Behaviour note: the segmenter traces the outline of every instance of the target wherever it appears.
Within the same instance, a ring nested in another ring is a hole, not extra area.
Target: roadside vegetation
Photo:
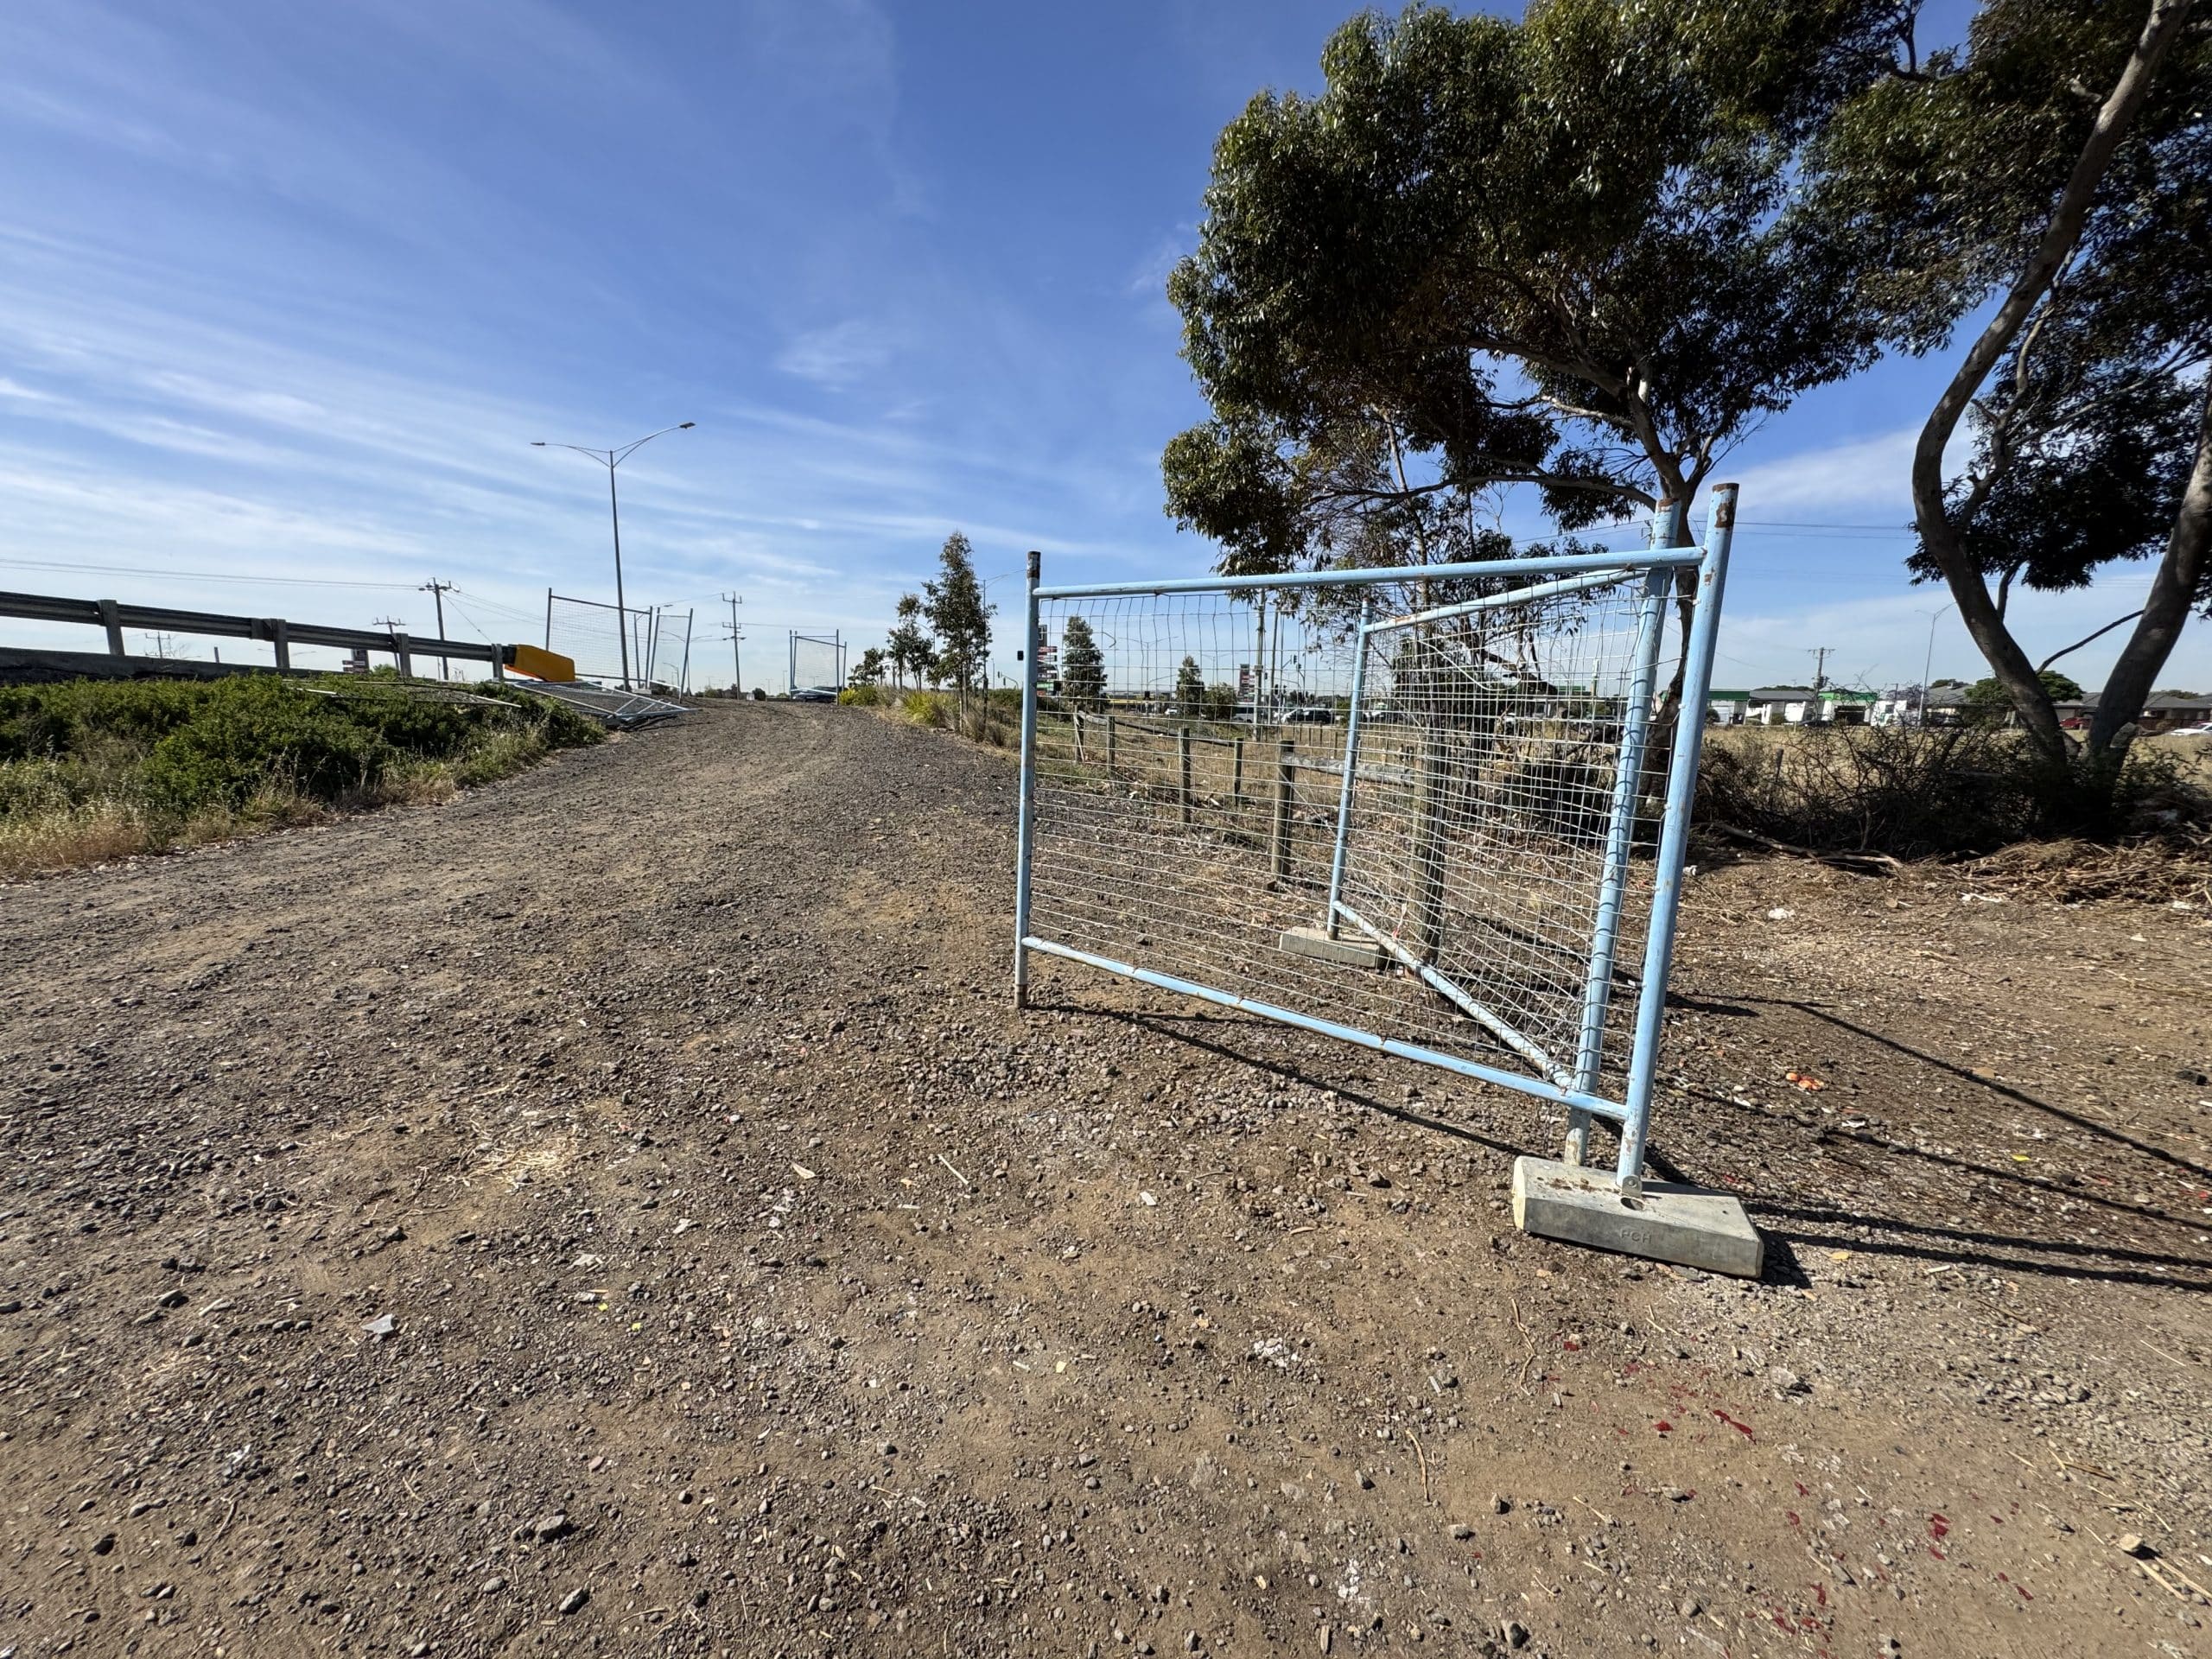
[[[385,676],[316,683],[250,674],[217,681],[71,682],[50,686],[0,688],[0,877],[19,876],[235,836],[388,804],[431,802],[527,767],[554,750],[599,742],[601,728],[573,711],[505,683],[429,689]]]

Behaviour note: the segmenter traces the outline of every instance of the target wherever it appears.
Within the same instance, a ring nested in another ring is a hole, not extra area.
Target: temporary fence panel
[[[639,683],[680,690],[686,687],[692,612],[677,612],[669,607],[656,607],[648,619],[641,665],[637,677]]]
[[[1618,1182],[1630,1192],[1639,1185],[1682,861],[1736,494],[1722,486],[1702,549],[1677,546],[1679,518],[1662,512],[1648,550],[1440,566],[1096,587],[1039,587],[1033,555],[1023,715],[1016,982],[1024,995],[1032,953],[1069,959],[1516,1090],[1567,1109],[1568,1160],[1583,1162],[1592,1116],[1619,1126]],[[1694,593],[1686,640],[1672,624],[1677,593]]]
[[[613,605],[562,595],[548,591],[544,646],[574,660],[578,677],[621,684],[626,678],[632,684],[643,685],[647,679],[649,613],[633,607],[620,613]],[[629,625],[626,631],[617,620],[626,616]]]
[[[814,636],[795,632],[791,633],[787,689],[817,688],[842,690],[844,683],[844,648],[840,635]]]

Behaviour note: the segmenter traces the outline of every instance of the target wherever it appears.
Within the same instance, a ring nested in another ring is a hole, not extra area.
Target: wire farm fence
[[[1032,953],[1071,960],[1514,1089],[1567,1109],[1567,1160],[1584,1162],[1592,1116],[1620,1127],[1620,1186],[1638,1191],[1701,719],[1669,712],[1704,709],[1735,494],[1722,487],[1704,550],[1674,546],[1675,523],[1662,520],[1648,550],[1429,568],[1082,588],[1034,586],[1024,721],[1016,996],[1024,996]],[[1696,588],[1686,649],[1669,622],[1679,587]]]

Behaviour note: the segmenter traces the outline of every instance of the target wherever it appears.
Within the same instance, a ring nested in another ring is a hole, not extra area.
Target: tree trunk
[[[2127,63],[2104,102],[2039,241],[1990,322],[1973,344],[1925,423],[1913,456],[1911,480],[1916,524],[1925,548],[1943,575],[1967,630],[2023,720],[2031,742],[2055,763],[2069,760],[2072,746],[2033,666],[2013,638],[1947,510],[1942,468],[1943,450],[1991,372],[2029,321],[2079,242],[2094,197],[2148,91],[2158,63],[2183,29],[2193,0],[2152,0],[2145,25]]]
[[[2201,415],[2195,461],[2164,552],[2153,577],[2147,601],[2099,697],[2088,736],[2089,756],[2099,760],[2114,747],[2123,732],[2135,724],[2156,679],[2175,645],[2206,575],[2209,543],[2212,545],[2212,377],[2208,377],[2205,404]]]

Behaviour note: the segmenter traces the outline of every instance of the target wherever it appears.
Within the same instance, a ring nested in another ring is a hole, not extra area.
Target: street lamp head
[[[692,429],[696,425],[695,422],[687,421],[679,424],[678,429]]]
[[[545,441],[531,441],[531,447],[547,447]]]

